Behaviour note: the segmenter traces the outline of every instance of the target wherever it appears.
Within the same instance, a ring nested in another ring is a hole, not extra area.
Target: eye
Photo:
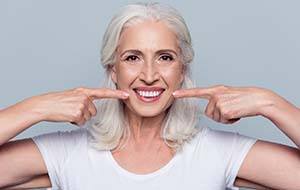
[[[174,60],[173,56],[166,54],[162,55],[162,57],[161,55],[160,60],[165,61],[173,61]]]
[[[126,61],[137,61],[139,59],[138,56],[132,55],[130,55],[126,57],[125,60]]]

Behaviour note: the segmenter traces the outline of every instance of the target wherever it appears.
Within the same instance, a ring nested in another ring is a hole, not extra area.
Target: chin
[[[151,109],[143,109],[135,110],[135,111],[139,116],[144,117],[154,117],[164,113],[164,110],[154,110],[150,108]]]
[[[136,104],[136,103],[130,101],[126,101],[125,104],[126,108],[139,116],[144,117],[154,117],[165,113],[167,109],[171,106],[173,101],[167,100],[166,99],[165,103],[155,104],[151,104],[151,103],[147,105]]]
[[[162,108],[155,108],[155,106],[148,106],[130,105],[126,104],[125,107],[126,105],[127,110],[129,110],[135,114],[141,117],[154,117],[159,115],[165,112],[166,111]]]

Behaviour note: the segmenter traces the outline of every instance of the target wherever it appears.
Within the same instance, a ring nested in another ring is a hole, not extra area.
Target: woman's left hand
[[[205,115],[217,122],[220,122],[226,124],[231,124],[237,121],[241,118],[259,115],[263,115],[263,110],[268,107],[272,105],[275,99],[278,98],[278,95],[271,91],[267,89],[255,87],[233,87],[221,85],[217,85],[212,87],[204,88],[180,89],[175,91],[172,95],[176,98],[193,97],[204,98],[209,100],[208,104],[205,110]]]

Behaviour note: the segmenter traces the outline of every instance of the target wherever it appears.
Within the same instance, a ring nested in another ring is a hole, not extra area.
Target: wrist
[[[274,120],[274,118],[282,117],[285,115],[300,115],[300,109],[296,107],[292,104],[283,98],[274,93],[273,94],[269,99],[268,99],[266,104],[265,105],[261,107],[260,112],[261,115],[271,120]]]
[[[37,123],[43,121],[45,117],[45,115],[43,111],[39,108],[39,104],[37,99],[36,97],[32,97],[27,99],[26,99],[21,102],[20,103],[20,107],[17,108],[24,114],[25,112],[27,116],[27,117],[31,119],[33,123]]]

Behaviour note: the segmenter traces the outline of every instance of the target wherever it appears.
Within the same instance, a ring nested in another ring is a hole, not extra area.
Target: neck
[[[145,117],[138,115],[125,106],[125,111],[128,122],[131,135],[130,136],[130,140],[135,142],[136,143],[141,144],[139,143],[145,144],[153,142],[153,140],[157,140],[161,139],[160,135],[161,131],[162,123],[166,113],[164,112],[156,116],[152,117]]]

